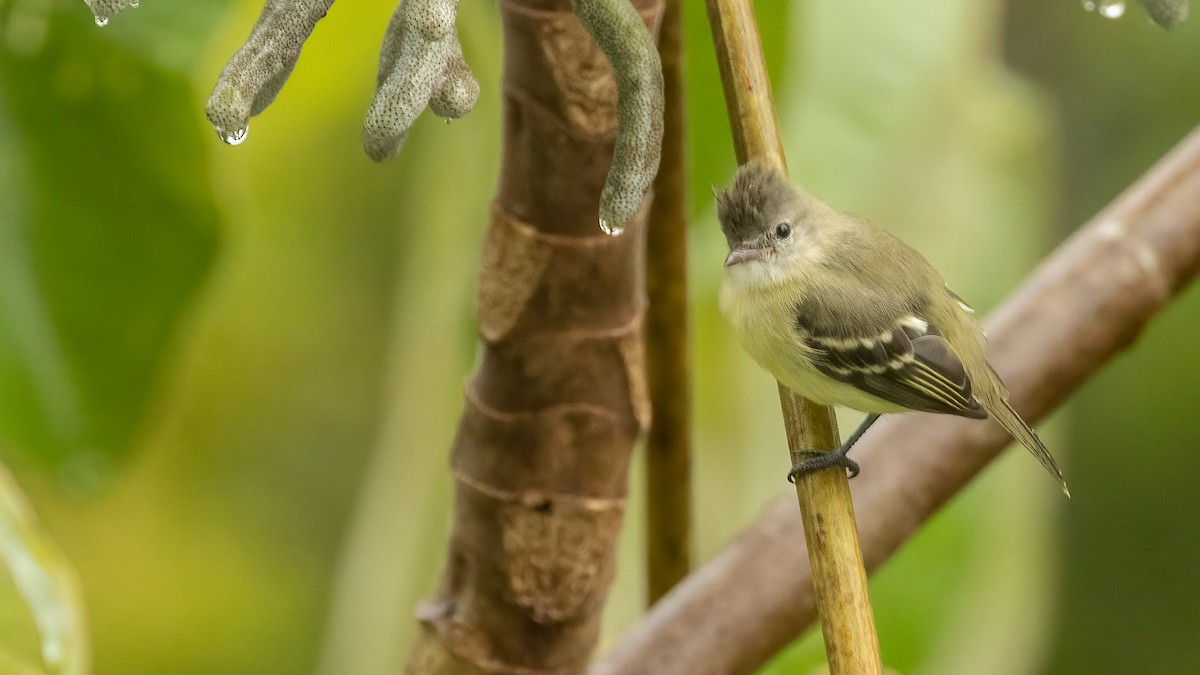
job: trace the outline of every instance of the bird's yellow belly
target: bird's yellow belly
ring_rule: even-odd
[[[852,385],[828,377],[811,365],[812,352],[803,344],[796,331],[790,302],[765,288],[742,289],[727,281],[722,290],[721,307],[728,317],[740,344],[754,360],[785,386],[806,398],[818,403],[844,406],[867,412],[881,413],[900,412],[907,409],[860,390]]]

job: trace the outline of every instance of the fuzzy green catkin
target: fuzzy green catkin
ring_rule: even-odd
[[[1171,28],[1185,20],[1188,14],[1188,0],[1140,0],[1149,15],[1156,23],[1165,28]]]
[[[405,0],[396,10],[386,32],[381,52],[377,91],[366,117],[363,133],[365,151],[374,160],[383,161],[399,153],[411,125],[427,105],[438,115],[449,119],[462,117],[472,109],[479,95],[479,86],[465,61],[455,30],[457,0]]]
[[[206,106],[207,117],[218,132],[224,134],[246,128],[250,117],[263,111],[273,100],[283,86],[295,65],[303,45],[317,23],[331,7],[333,0],[267,0],[261,14],[244,46],[233,56],[220,75]]]
[[[473,108],[480,88],[463,56],[455,28],[457,0],[405,0],[397,8],[384,36],[376,94],[364,121],[364,150],[379,162],[399,153],[411,125],[426,106],[444,118],[461,118]],[[600,219],[618,232],[637,211],[657,171],[661,149],[663,94],[661,65],[652,37],[629,0],[572,0],[576,13],[614,66],[618,91],[618,130],[613,162],[601,196]],[[332,5],[333,0],[268,0],[245,45],[238,51],[223,70],[206,106],[207,117],[224,139],[246,129],[249,118],[265,109],[274,99],[294,67],[306,38]],[[102,3],[129,4],[130,0],[92,0],[94,9]]]
[[[636,213],[658,170],[663,130],[663,81],[661,63],[653,38],[629,0],[571,0],[575,13],[608,58],[615,71],[618,95],[617,109],[618,129],[612,164],[601,195],[599,217],[605,228],[618,233]]]
[[[102,24],[126,8],[135,5],[134,0],[85,0],[91,10],[98,24]]]
[[[429,107],[435,114],[444,118],[460,118],[471,110],[479,95],[480,88],[463,57],[457,41],[446,67],[444,84],[438,92],[429,102]]]

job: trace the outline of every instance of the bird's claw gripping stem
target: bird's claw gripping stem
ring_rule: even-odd
[[[859,439],[873,424],[879,418],[880,414],[870,414],[863,421],[853,434],[835,450],[825,452],[812,450],[805,450],[798,453],[809,457],[794,464],[788,474],[788,481],[794,483],[797,477],[836,466],[842,467],[851,472],[849,478],[853,478],[859,474],[860,468],[856,462],[848,458],[847,454]]]
[[[849,445],[844,445],[835,450],[826,452],[818,451],[805,451],[801,453],[809,457],[796,463],[788,473],[788,481],[794,483],[797,477],[832,467],[839,466],[847,469],[850,473],[849,477],[853,478],[859,474],[860,470],[859,464],[848,458],[847,454],[850,449]]]

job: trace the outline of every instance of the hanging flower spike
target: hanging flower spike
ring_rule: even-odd
[[[364,126],[364,149],[373,160],[382,161],[395,156],[401,149],[412,124],[427,105],[436,114],[448,119],[459,118],[471,111],[478,97],[479,86],[464,59],[455,28],[457,0],[405,0],[397,8],[388,27],[382,46],[376,94],[367,114]]]
[[[1165,28],[1171,28],[1185,20],[1188,14],[1188,0],[1140,0],[1149,15],[1156,23]]]
[[[136,8],[138,5],[138,0],[84,0],[94,15],[96,24],[102,27],[106,25],[109,19],[128,7]]]
[[[662,68],[654,39],[629,0],[571,0],[575,13],[608,58],[615,71],[618,95],[617,107],[618,129],[612,164],[601,195],[599,211],[600,226],[606,233],[618,235],[638,210],[657,172],[661,154],[664,103]]]
[[[245,139],[249,118],[262,112],[274,99],[291,73],[303,46],[318,21],[326,15],[334,0],[267,0],[260,16],[244,46],[233,56],[220,75],[206,106],[206,115],[225,143],[236,144]]]

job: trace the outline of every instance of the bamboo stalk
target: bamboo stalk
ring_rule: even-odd
[[[803,521],[815,593],[830,671],[833,675],[883,672],[848,482],[845,471],[838,467],[800,477],[795,485]],[[739,164],[761,158],[787,169],[757,26],[749,0],[706,0]],[[792,464],[807,450],[831,450],[838,446],[838,432],[831,408],[809,402],[780,384],[779,393]]]
[[[646,321],[647,371],[653,418],[646,445],[647,495],[647,601],[652,605],[689,573],[691,560],[691,357],[687,295],[686,169],[684,152],[681,17],[681,0],[666,0],[659,39],[665,89],[664,130],[661,167],[654,183],[654,196],[649,215],[646,285],[649,305]]]

